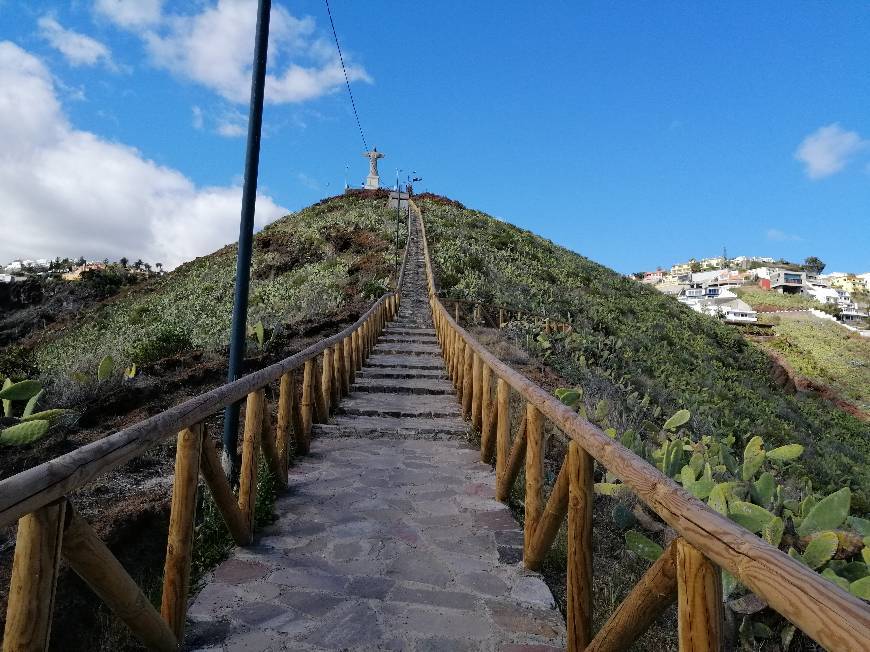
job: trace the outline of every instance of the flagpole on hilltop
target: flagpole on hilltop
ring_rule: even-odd
[[[255,40],[242,202],[229,356],[227,380],[231,383],[241,375],[246,344],[247,314],[256,198],[264,96],[271,0],[259,0]],[[237,446],[240,403],[235,403],[225,409],[223,440],[223,465],[228,477],[234,478],[237,472],[238,464]]]

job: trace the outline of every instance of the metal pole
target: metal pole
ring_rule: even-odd
[[[245,166],[232,321],[227,382],[237,380],[241,372],[246,343],[246,333],[250,272],[262,122],[271,0],[259,0],[255,40]],[[237,443],[238,433],[239,403],[226,407],[225,414],[223,440],[223,465],[228,477],[234,478],[238,467]]]

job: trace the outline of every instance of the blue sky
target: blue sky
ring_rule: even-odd
[[[419,172],[425,188],[520,225],[625,273],[719,253],[782,256],[793,260],[816,254],[834,271],[870,271],[870,38],[870,7],[863,3],[633,3],[571,2],[521,3],[331,1],[367,140],[388,155],[381,163],[382,178],[392,182],[396,167]],[[236,239],[255,1],[249,0],[182,2],[107,0],[52,2],[0,0],[0,138],[8,145],[0,156],[0,198],[4,227],[16,225],[0,243],[0,257],[72,255],[141,257],[176,264]],[[341,191],[347,164],[352,184],[363,181],[367,165],[336,60],[323,1],[276,2],[261,168],[259,224]]]

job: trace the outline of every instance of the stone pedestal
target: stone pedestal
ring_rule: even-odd
[[[379,189],[379,176],[375,175],[369,175],[366,179],[365,185],[365,189]]]

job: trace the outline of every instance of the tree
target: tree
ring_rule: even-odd
[[[159,273],[162,273],[163,263],[161,262],[156,262],[155,265],[156,268]]]
[[[691,272],[696,273],[701,271],[702,269],[701,263],[697,261],[693,261],[691,264]]]
[[[82,266],[85,265],[86,261],[86,259],[82,256],[80,256],[76,262],[77,267],[78,266]]]
[[[138,270],[142,268],[143,264],[143,262],[141,259],[137,259],[137,260],[133,265],[134,268]]]
[[[821,274],[826,265],[821,259],[815,256],[810,256],[805,259],[803,266],[804,270],[808,272],[816,275]]]
[[[123,268],[127,268],[129,262],[128,258],[124,257],[122,257],[119,261]]]

